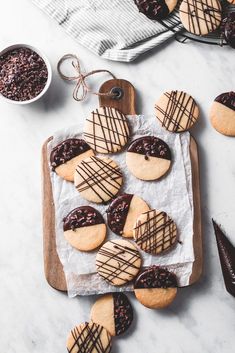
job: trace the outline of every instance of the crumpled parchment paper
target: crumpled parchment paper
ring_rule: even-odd
[[[142,181],[136,178],[128,171],[125,161],[125,150],[117,154],[110,155],[119,165],[123,173],[124,180],[121,192],[132,193],[142,197],[151,207],[165,211],[173,218],[177,225],[180,243],[172,250],[164,255],[156,256],[147,254],[140,250],[143,260],[143,266],[154,264],[165,266],[177,274],[179,286],[186,286],[189,282],[194,259],[193,242],[193,201],[190,154],[189,152],[190,136],[188,132],[178,134],[167,132],[159,126],[154,116],[145,117],[141,116],[129,116],[128,119],[131,130],[131,140],[146,135],[154,135],[164,140],[170,147],[173,158],[172,168],[168,174],[158,181]],[[90,205],[96,208],[106,220],[106,213],[107,205],[95,204],[82,199],[72,183],[65,181],[51,171],[51,178],[55,207],[57,251],[64,268],[69,296],[97,294],[115,291],[132,290],[132,284],[128,284],[119,288],[108,284],[96,273],[95,260],[97,251],[89,252],[81,252],[71,247],[63,237],[63,218],[73,209],[82,205]],[[53,135],[53,139],[48,145],[48,155],[52,148],[65,139],[73,137],[82,137],[83,123],[57,132]],[[108,230],[107,239],[121,238]]]

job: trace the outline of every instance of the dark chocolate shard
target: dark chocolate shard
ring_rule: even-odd
[[[63,220],[64,224],[63,227],[64,231],[70,230],[74,230],[78,228],[95,225],[104,223],[104,220],[102,216],[97,210],[92,207],[88,206],[80,206],[70,212]]]
[[[122,235],[129,209],[131,201],[133,197],[133,194],[123,194],[114,199],[107,210],[107,218],[109,227],[114,233],[118,235]]]
[[[116,292],[118,293],[113,293],[114,309],[114,314],[115,332],[117,336],[125,332],[130,326],[133,320],[133,310],[131,304],[129,300],[125,294],[120,292],[121,293]]]
[[[231,295],[235,297],[235,248],[229,240],[222,230],[214,220],[212,219],[215,234],[216,238],[217,244],[220,260],[222,270],[225,286],[227,290]]]
[[[171,272],[164,268],[154,265],[143,270],[137,278],[135,282],[134,287],[135,289],[154,288],[174,288],[178,286],[177,282],[177,278],[175,274]]]
[[[231,109],[235,111],[235,92],[231,91],[232,92],[226,92],[221,94],[215,98],[215,101],[222,104]]]
[[[152,20],[158,20],[163,19],[167,17],[169,13],[169,9],[165,1],[166,0],[134,0],[134,1],[140,12],[144,14],[147,17]]]
[[[164,159],[169,160],[171,160],[171,152],[168,145],[162,140],[160,138],[153,136],[143,136],[133,141],[128,148],[128,152],[131,152],[140,154],[144,155],[147,160],[148,158],[149,157],[155,157]]]

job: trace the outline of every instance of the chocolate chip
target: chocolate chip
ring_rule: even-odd
[[[41,93],[45,86],[48,78],[48,71],[45,63],[43,59],[36,53],[30,49],[22,47],[7,52],[0,56],[0,93],[7,98],[12,100],[19,101],[25,101],[34,98]]]

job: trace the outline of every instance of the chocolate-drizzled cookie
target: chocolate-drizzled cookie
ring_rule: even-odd
[[[165,252],[169,250],[176,244],[177,238],[177,228],[175,223],[165,212],[156,210],[151,210],[141,214],[136,221],[133,233],[135,241],[140,248],[144,251],[151,254],[158,255]]]
[[[155,113],[157,118],[160,122],[163,127],[172,132],[181,132],[190,129],[196,122],[199,116],[199,110],[197,105],[194,99],[188,94],[184,92],[175,90],[177,91],[168,91],[161,95],[155,105]]]
[[[227,290],[231,295],[235,297],[235,248],[231,242],[229,240],[222,230],[214,220],[212,220],[213,222],[214,230],[217,242],[217,244],[220,260],[221,267],[222,269],[225,286]]]
[[[216,30],[219,26],[221,22],[222,16],[222,11],[221,2],[218,0],[182,0],[179,10],[180,18],[183,25],[189,32],[198,35],[205,35]]]
[[[101,325],[107,329],[109,333],[113,336],[117,336],[127,331],[131,324],[133,320],[133,310],[130,302],[125,294],[120,292],[108,294],[101,297],[95,302],[91,310],[91,319],[92,321]]]
[[[230,12],[223,21],[223,29],[224,37],[227,43],[233,48],[235,48],[235,11],[231,12]],[[235,0],[234,0],[234,2],[235,4]]]
[[[134,279],[138,273],[141,265],[141,258],[138,249],[130,242],[121,238],[120,240],[114,240],[106,242],[100,249],[97,254],[96,259],[96,265],[97,271],[101,277],[113,285],[118,286],[126,283]]]
[[[177,0],[134,0],[135,3],[138,8],[138,10],[150,19],[153,20],[158,20],[165,19],[174,9],[177,3]]]
[[[232,91],[230,92],[223,93],[216,97],[211,107],[210,112],[210,118],[212,126],[219,132],[225,135],[230,136],[235,136],[235,92]]]
[[[107,210],[107,215],[108,225],[111,230],[116,234],[125,237],[133,237],[133,230],[134,224],[136,219],[141,213],[149,210],[149,208],[145,201],[144,201],[139,197],[135,195],[131,194],[122,194],[113,200]]]
[[[161,178],[169,169],[171,164],[171,152],[168,146],[164,141],[157,137],[153,136],[144,136],[133,141],[128,148],[126,155],[126,160],[127,166],[131,173],[136,177],[143,180],[153,180]]]
[[[134,291],[137,299],[145,306],[150,308],[157,309],[163,308],[171,304],[175,297],[177,293],[177,279],[175,275],[166,269],[158,266],[153,265],[143,270],[139,275],[135,281],[134,286]]]
[[[63,220],[63,225],[64,235],[69,244],[75,248],[82,251],[89,251],[93,250],[99,246],[104,240],[106,235],[106,226],[103,218],[97,210],[92,207],[88,206],[80,206],[69,213]]]
[[[74,180],[74,173],[77,165],[84,159],[93,155],[94,153],[90,146],[82,139],[70,138],[63,141],[52,149],[50,156],[50,163],[53,171],[54,171],[65,180],[72,181]]]
[[[105,203],[111,199],[115,197],[121,187],[122,183],[122,173],[120,169],[116,163],[112,159],[108,158],[100,158],[93,156],[82,161],[77,167],[75,173],[74,180],[75,186],[78,192],[86,199],[92,202],[99,203]]]
[[[122,113],[116,109],[111,107],[100,107],[91,113],[91,114],[86,120],[84,130],[84,137],[86,141],[96,152],[103,153],[114,153],[120,151],[126,144],[128,140],[129,134],[129,130],[126,116]]]
[[[88,323],[87,322],[78,325],[73,328],[70,333],[67,339],[67,349],[69,353],[109,353],[111,350],[111,337],[108,331],[103,327],[97,324],[92,322]]]

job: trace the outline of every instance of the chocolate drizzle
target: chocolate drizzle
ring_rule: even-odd
[[[150,19],[155,20],[163,19],[167,17],[169,13],[169,9],[165,1],[166,0],[134,0],[135,3],[138,8],[138,10]]]
[[[124,228],[128,213],[131,201],[133,197],[133,194],[123,194],[114,199],[107,210],[107,218],[109,227],[114,233],[121,236]]]
[[[157,266],[153,265],[145,269],[137,278],[135,282],[134,287],[135,289],[150,288],[174,288],[178,286],[177,283],[177,279],[175,275],[167,270],[167,269]]]
[[[79,192],[81,192],[90,189],[97,195],[101,202],[106,203],[106,197],[109,199],[113,198],[116,195],[120,188],[122,183],[122,173],[117,165],[112,166],[113,160],[110,159],[106,160],[93,156],[86,160],[81,162],[76,170],[76,171],[82,179],[83,181],[75,186]],[[109,188],[104,185],[108,184]],[[110,191],[114,188],[114,192]],[[105,194],[105,198],[101,196]]]
[[[170,160],[171,160],[171,152],[167,144],[162,140],[154,136],[144,136],[133,141],[129,147],[128,148],[128,152],[132,152],[144,155],[146,160],[147,160],[149,156],[154,157]]]
[[[83,330],[79,330],[76,326],[71,332],[74,342],[72,346],[68,348],[68,353],[109,353],[111,349],[111,338],[109,334],[105,328],[97,324],[93,323],[89,323],[85,322]],[[102,335],[107,335],[107,345],[104,346],[102,339]]]
[[[217,244],[220,260],[225,285],[227,290],[231,295],[235,297],[235,248],[229,240],[221,229],[216,223],[214,220],[212,220],[214,228]]]
[[[199,35],[207,34],[215,30],[219,27],[221,20],[221,16],[222,12],[221,7],[219,0],[183,0],[179,9],[180,13],[187,15],[188,24],[187,29],[192,33]],[[206,33],[203,29],[204,25],[206,28]]]
[[[133,320],[133,310],[130,302],[126,295],[123,293],[113,293],[114,310],[114,314],[115,332],[117,336],[123,333],[128,329],[131,324]]]
[[[156,110],[156,117],[160,120],[162,124],[167,130],[175,132],[186,130],[192,126],[198,118],[194,116],[196,107],[197,107],[195,102],[193,98],[184,92],[180,91],[172,91],[170,92],[165,92],[164,94],[167,98],[167,105],[164,109],[157,105],[155,106]],[[163,115],[163,119],[159,118],[157,113],[159,112]],[[186,118],[186,123],[183,123],[182,120]]]
[[[70,138],[71,139],[67,139],[59,144],[55,147],[53,149],[50,155],[50,161],[52,168],[54,172],[55,168],[67,162],[73,158],[91,149],[89,145],[82,139]]]
[[[230,92],[223,93],[216,97],[215,100],[217,102],[222,104],[231,109],[235,111],[235,92],[232,91]]]
[[[73,231],[77,228],[95,225],[104,223],[104,219],[98,211],[92,207],[88,206],[81,206],[71,211],[63,220],[64,224],[63,227],[64,231],[70,230],[74,230]]]
[[[118,279],[120,284],[123,284],[133,279],[139,270],[139,265],[141,261],[140,255],[137,249],[136,250],[130,242],[122,240],[122,244],[118,241],[113,240],[108,242],[104,244],[98,252],[96,259],[96,263],[97,271],[101,277],[108,281],[115,286],[115,279]],[[129,244],[131,245],[121,245],[124,244]]]
[[[102,107],[92,112],[92,115],[86,121],[92,124],[92,132],[90,133],[86,131],[84,133],[84,137],[87,143],[96,151],[100,153],[113,153],[119,151],[127,142],[129,134],[129,130],[127,122],[126,116],[115,108],[107,107]]]
[[[148,253],[155,254],[159,254],[163,252],[167,251],[176,243],[177,239],[177,231],[176,226],[173,220],[164,212],[159,212],[155,210],[150,211],[146,212],[147,218],[145,222],[138,220],[134,229],[134,238],[138,246],[144,251]]]

